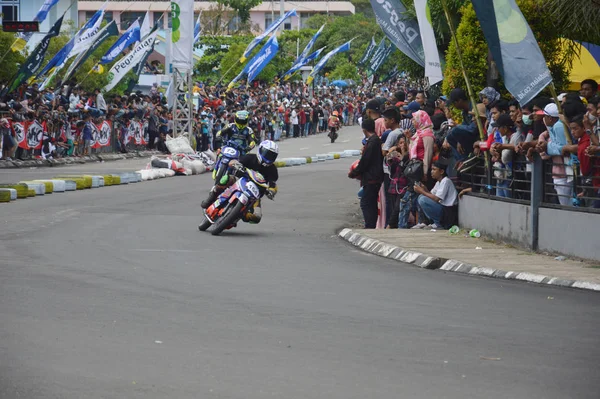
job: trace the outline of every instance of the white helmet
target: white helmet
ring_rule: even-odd
[[[279,150],[278,145],[273,141],[267,140],[260,143],[257,153],[258,160],[264,165],[271,165],[276,159],[278,155]]]

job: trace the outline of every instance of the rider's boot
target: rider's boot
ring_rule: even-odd
[[[209,193],[208,197],[204,200],[201,202],[201,206],[203,209],[207,209],[211,204],[215,202],[219,194],[216,190],[214,186]]]

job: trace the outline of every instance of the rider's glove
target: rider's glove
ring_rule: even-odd
[[[253,141],[251,141],[248,145],[248,150],[252,150],[256,145],[257,144]]]
[[[277,192],[277,189],[275,188],[270,188],[266,190],[266,195],[270,200],[274,200],[274,198]]]

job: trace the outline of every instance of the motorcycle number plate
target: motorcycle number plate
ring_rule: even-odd
[[[232,148],[228,147],[223,150],[223,154],[227,156],[235,156],[236,154],[236,150]]]
[[[260,193],[258,187],[252,182],[248,182],[246,185],[246,187],[255,198],[259,198],[260,197]]]

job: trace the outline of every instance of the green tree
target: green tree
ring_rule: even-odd
[[[261,4],[263,0],[218,0],[216,2],[235,10],[242,24],[247,24],[250,20],[250,10],[255,7]]]
[[[15,41],[16,37],[14,33],[6,32],[0,30],[0,56],[4,56],[2,63],[3,66],[0,70],[0,81],[7,82],[13,78],[16,74],[21,65],[25,61],[25,56],[18,52],[13,52],[10,48]]]

